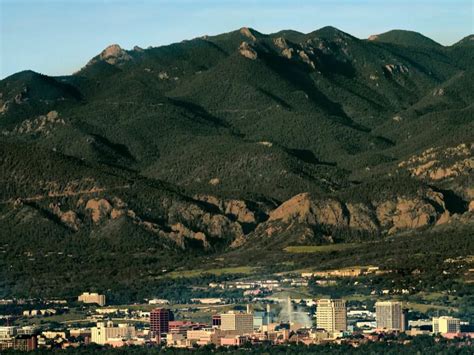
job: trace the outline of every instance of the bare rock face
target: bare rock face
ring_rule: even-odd
[[[343,204],[336,200],[325,200],[315,203],[316,207],[314,208],[316,221],[320,225],[341,226],[346,226],[348,223],[348,217],[344,211],[344,207]]]
[[[117,44],[114,44],[109,46],[102,51],[99,56],[101,60],[103,60],[108,63],[114,65],[118,64],[122,62],[128,61],[132,59],[132,57],[124,50]]]
[[[254,212],[249,210],[245,202],[241,200],[230,200],[224,204],[226,204],[225,214],[234,216],[237,221],[241,223],[250,223],[252,224],[257,222]]]
[[[292,49],[294,48],[286,48],[282,50],[281,54],[282,56],[288,58],[286,59],[291,59],[293,55],[294,50]]]
[[[98,223],[103,219],[109,215],[112,209],[112,204],[111,206],[110,202],[105,199],[91,199],[86,203],[85,210],[90,212],[91,214],[92,221],[97,224]]]
[[[378,39],[380,37],[377,35],[370,35],[368,38],[369,41],[374,41]]]
[[[474,200],[470,201],[470,202],[468,206],[468,211],[470,212],[474,212]]]
[[[301,193],[288,200],[282,204],[276,209],[270,213],[268,221],[281,220],[284,222],[289,222],[294,219],[300,222],[304,222],[315,223],[314,217],[312,214],[311,197],[309,193]]]
[[[302,61],[307,64],[313,69],[315,69],[315,65],[314,62],[311,61],[308,55],[305,51],[302,50],[298,52],[298,53]]]
[[[356,202],[342,202],[333,198],[325,198],[319,199],[308,193],[301,193],[284,202],[270,213],[267,221],[259,224],[250,237],[273,237],[283,234],[291,237],[314,238],[314,227],[321,226],[329,233],[335,230],[345,229],[363,231],[373,234],[393,234],[398,232],[442,224],[450,222],[451,216],[446,207],[444,195],[431,189],[426,189],[411,197],[400,197],[368,203]],[[245,239],[240,239],[234,242],[233,246],[245,244]],[[309,230],[302,234],[305,228]]]
[[[41,134],[46,136],[51,134],[56,127],[67,125],[64,119],[59,117],[58,111],[50,111],[45,115],[41,115],[36,118],[32,119],[27,119],[22,122],[18,125],[14,127],[11,131],[2,131],[3,134],[6,135]]]
[[[64,212],[60,217],[61,222],[62,222],[73,230],[78,231],[81,221],[77,215],[74,211],[69,210],[69,211]]]
[[[412,176],[430,180],[437,181],[470,175],[474,169],[474,144],[461,143],[457,146],[446,148],[437,148],[433,147],[426,150],[420,154],[412,156],[408,160],[400,162],[398,166],[406,169],[410,172]]]
[[[280,220],[284,222],[289,222],[296,221],[300,223],[316,224],[337,226],[347,225],[348,219],[344,212],[342,204],[338,200],[329,199],[318,201],[313,199],[309,193],[303,193],[295,196],[281,205],[276,209],[270,213],[269,221]]]
[[[284,49],[288,48],[288,46],[286,40],[282,37],[277,37],[279,38],[275,38],[273,41],[276,47],[281,48],[279,49]]]
[[[246,42],[242,42],[239,48],[239,51],[241,55],[251,60],[256,60],[257,58],[257,53],[253,47],[248,43]]]
[[[252,34],[251,30],[247,27],[242,27],[240,30],[240,32],[242,35],[255,42],[256,41],[256,37]]]
[[[184,239],[195,239],[201,241],[204,249],[208,249],[210,246],[209,242],[208,242],[205,234],[201,232],[196,233],[186,227],[181,223],[177,223],[171,226],[172,231],[169,237],[176,241],[178,241],[181,246],[184,247]]]
[[[214,238],[232,240],[243,235],[242,226],[237,222],[233,222],[227,217],[221,214],[216,214],[208,212],[195,204],[180,203],[172,201],[168,211],[168,220],[171,224],[180,222],[195,231],[201,231],[207,236]]]
[[[366,230],[374,232],[379,230],[378,223],[376,216],[373,210],[366,205],[361,203],[347,203],[346,205],[350,216],[349,219],[349,227],[354,229],[361,230]]]
[[[261,221],[257,217],[255,212],[249,208],[246,201],[233,199],[228,200],[224,199],[220,199],[212,195],[195,195],[194,197],[196,200],[205,202],[217,208],[221,213],[242,224],[250,224],[254,225]]]
[[[107,47],[97,56],[92,59],[88,62],[87,66],[97,63],[99,61],[103,61],[109,64],[114,65],[119,65],[129,61],[133,59],[130,55],[117,44],[114,44]]]
[[[75,211],[69,210],[65,212],[62,211],[59,204],[54,203],[50,203],[48,207],[53,214],[58,217],[63,224],[68,227],[72,230],[74,231],[78,231],[81,223],[82,222]]]
[[[404,74],[408,73],[409,71],[408,67],[404,66],[406,65],[396,64],[386,64],[382,68],[387,75]]]
[[[395,213],[392,219],[393,227],[387,232],[390,234],[407,229],[415,229],[433,224],[437,218],[437,213],[435,207],[428,203],[418,199],[409,199],[399,198],[396,207]]]

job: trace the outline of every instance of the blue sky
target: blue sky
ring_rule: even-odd
[[[0,0],[0,79],[21,70],[30,69],[46,74],[53,75],[72,74],[109,44],[117,43],[127,50],[137,44],[142,47],[163,45],[207,34],[217,34],[248,26],[265,33],[275,32],[282,29],[293,29],[303,32],[309,32],[329,24],[361,38],[393,29],[406,29],[418,31],[443,44],[449,45],[474,32],[473,0],[410,0],[351,0],[286,0],[262,1],[248,0],[85,0]]]

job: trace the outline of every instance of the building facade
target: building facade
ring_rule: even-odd
[[[136,332],[135,327],[124,324],[119,324],[118,326],[114,326],[113,322],[110,321],[106,323],[104,322],[98,322],[96,327],[91,327],[91,342],[102,345],[108,344],[109,339],[126,338],[131,338],[136,336]]]
[[[165,333],[169,333],[169,322],[174,320],[173,313],[169,309],[163,308],[155,308],[150,313],[150,329],[155,336],[160,336]]]
[[[88,304],[98,304],[99,306],[103,306],[106,304],[106,300],[105,295],[97,294],[99,293],[93,293],[85,292],[78,297],[78,301],[81,302]]]
[[[381,330],[394,331],[406,331],[407,326],[406,325],[406,312],[403,310],[401,302],[391,301],[380,301],[375,304],[376,310],[376,319],[377,329]]]
[[[253,332],[253,315],[248,313],[243,313],[229,312],[227,313],[221,314],[221,329],[224,330],[235,331],[237,335],[249,334]]]
[[[456,333],[460,333],[460,319],[452,317],[447,316],[443,316],[441,317],[437,317],[432,319],[432,321],[433,333],[438,334]]]
[[[317,318],[317,328],[323,329],[329,332],[344,331],[347,329],[347,315],[346,304],[345,300],[339,299],[321,299],[317,301],[317,310],[316,314]]]

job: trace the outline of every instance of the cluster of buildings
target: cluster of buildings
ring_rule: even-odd
[[[94,327],[51,330],[42,330],[33,326],[26,327],[8,326],[0,327],[0,352],[5,349],[32,350],[39,348],[64,348],[93,343],[115,347],[130,345],[148,345],[159,344],[170,347],[187,348],[212,344],[219,346],[239,346],[245,344],[284,344],[290,342],[309,344],[319,344],[328,342],[345,343],[357,346],[368,341],[376,341],[381,334],[406,332],[411,335],[428,334],[439,334],[447,338],[453,338],[461,335],[461,322],[458,318],[443,316],[427,320],[408,321],[407,312],[399,301],[380,301],[375,304],[375,312],[364,309],[349,310],[344,299],[320,299],[310,303],[316,306],[315,323],[308,312],[308,306],[301,307],[300,303],[294,303],[288,298],[275,306],[267,302],[264,309],[253,309],[248,304],[246,311],[227,311],[213,314],[209,323],[201,323],[185,320],[176,320],[172,311],[166,307],[168,300],[151,300],[160,306],[150,311],[133,310],[130,314],[123,313],[124,309],[114,308],[97,308],[92,319],[97,323]],[[93,293],[85,293],[78,297],[81,302],[93,304],[105,304],[105,296]],[[139,326],[132,325],[132,321]],[[354,333],[360,336],[353,337]]]

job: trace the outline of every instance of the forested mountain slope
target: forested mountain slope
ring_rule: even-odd
[[[17,292],[12,281],[19,277],[28,284],[29,275],[3,267],[19,256],[81,249],[91,255],[102,253],[110,255],[85,265],[84,275],[120,256],[142,255],[159,268],[166,258],[178,264],[182,254],[198,256],[243,250],[250,252],[261,245],[289,246],[366,240],[453,224],[470,228],[474,206],[473,170],[474,166],[473,57],[472,35],[447,48],[416,32],[395,30],[363,40],[329,26],[306,34],[288,30],[269,35],[247,28],[215,36],[205,36],[166,46],[124,50],[118,45],[110,45],[71,76],[52,77],[25,70],[0,81],[0,244],[6,257],[2,262],[4,281],[0,291]],[[45,257],[33,257],[40,274],[47,263]]]

